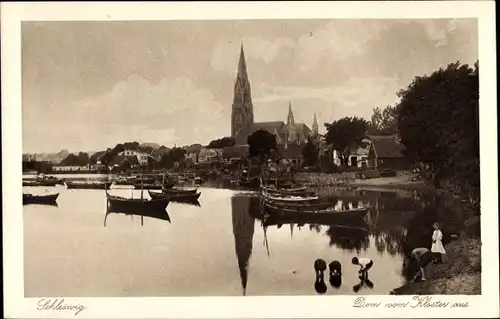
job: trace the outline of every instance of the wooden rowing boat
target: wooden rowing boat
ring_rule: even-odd
[[[127,198],[111,195],[106,193],[108,205],[108,212],[119,212],[132,214],[133,213],[145,213],[164,212],[170,201],[170,200],[166,198],[158,199],[131,198]]]
[[[197,189],[184,189],[174,188],[168,189],[170,188],[166,188],[162,190],[163,195],[164,194],[193,194],[197,193]]]
[[[287,189],[280,189],[282,188],[276,189],[275,187],[271,186],[262,186],[262,189],[269,194],[273,195],[274,194],[278,194],[281,196],[312,196],[316,193],[315,192],[311,190],[307,190],[307,187],[303,186],[304,187],[299,187]]]
[[[340,220],[356,220],[363,219],[366,215],[368,211],[368,208],[363,208],[344,210],[336,210],[332,208],[321,209],[308,207],[280,207],[265,203],[264,206],[264,211],[266,214],[266,218],[271,221],[275,218],[276,224],[293,223],[317,223],[317,224]]]
[[[27,193],[23,193],[23,204],[27,205],[28,204],[39,204],[52,205],[56,205],[57,203],[57,199],[59,195],[59,193],[43,195],[35,195]]]
[[[149,190],[148,191],[149,194],[152,199],[169,199],[170,201],[177,202],[197,202],[201,194],[200,192],[191,194],[169,194],[153,192]]]
[[[287,195],[283,195],[275,193],[276,194],[269,194],[268,192],[264,191],[263,190],[262,194],[265,201],[272,202],[296,203],[307,203],[312,201],[316,201],[318,200],[318,196],[307,196]]]

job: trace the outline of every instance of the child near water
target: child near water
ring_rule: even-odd
[[[360,268],[359,272],[363,278],[368,278],[368,271],[373,265],[373,261],[369,258],[361,258],[354,257],[352,258],[352,262],[354,265],[358,265],[361,267]]]
[[[420,248],[415,248],[411,253],[411,257],[416,263],[420,270],[414,277],[413,280],[416,281],[419,276],[421,280],[425,281],[426,279],[425,272],[424,268],[433,260],[433,253],[427,248],[422,247]]]
[[[437,263],[441,263],[443,262],[442,257],[443,254],[447,254],[442,243],[442,241],[443,235],[441,231],[438,223],[434,223],[433,225],[434,231],[432,237],[432,241],[431,251],[436,257],[436,261]]]

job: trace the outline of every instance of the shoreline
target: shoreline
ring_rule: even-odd
[[[410,282],[392,290],[391,295],[481,295],[481,240],[478,238],[473,238],[463,235],[463,236],[448,243],[445,247],[446,253],[443,264],[431,264],[426,267],[426,271],[427,281],[414,283]]]

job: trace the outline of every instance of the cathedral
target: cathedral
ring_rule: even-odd
[[[307,137],[312,134],[318,134],[318,126],[315,114],[312,126],[312,131],[305,123],[295,123],[291,103],[289,103],[289,107],[287,121],[258,122],[254,122],[254,113],[251,95],[250,83],[248,77],[246,63],[242,44],[241,48],[237,74],[234,89],[234,97],[232,107],[231,130],[231,135],[235,140],[237,145],[246,145],[248,136],[254,132],[260,130],[265,130],[275,135],[278,146],[278,150],[285,155],[289,155],[292,157],[298,157],[302,146],[307,141]]]

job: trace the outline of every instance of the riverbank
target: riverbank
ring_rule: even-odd
[[[415,294],[422,295],[447,295],[451,294],[460,295],[474,295],[481,294],[481,243],[479,238],[470,238],[465,235],[462,237],[447,244],[445,247],[447,253],[443,264],[431,264],[426,268],[427,282],[409,283],[393,290],[390,294],[401,295]]]
[[[384,189],[390,190],[401,189],[429,190],[433,189],[422,180],[412,181],[412,175],[407,172],[400,172],[397,176],[391,177],[380,177],[368,179],[360,179],[355,172],[346,172],[344,173],[331,174],[323,173],[298,173],[296,177],[297,182],[312,187],[327,187],[331,186],[340,187],[358,188],[383,190]]]
[[[445,245],[446,254],[442,264],[431,264],[425,269],[428,281],[416,283],[408,283],[394,290],[390,293],[399,295],[414,294],[426,295],[437,294],[472,295],[481,294],[481,240],[480,217],[473,204],[467,202],[445,191],[440,192],[443,205],[447,208],[442,211],[449,226],[448,232],[453,233],[459,236]]]

